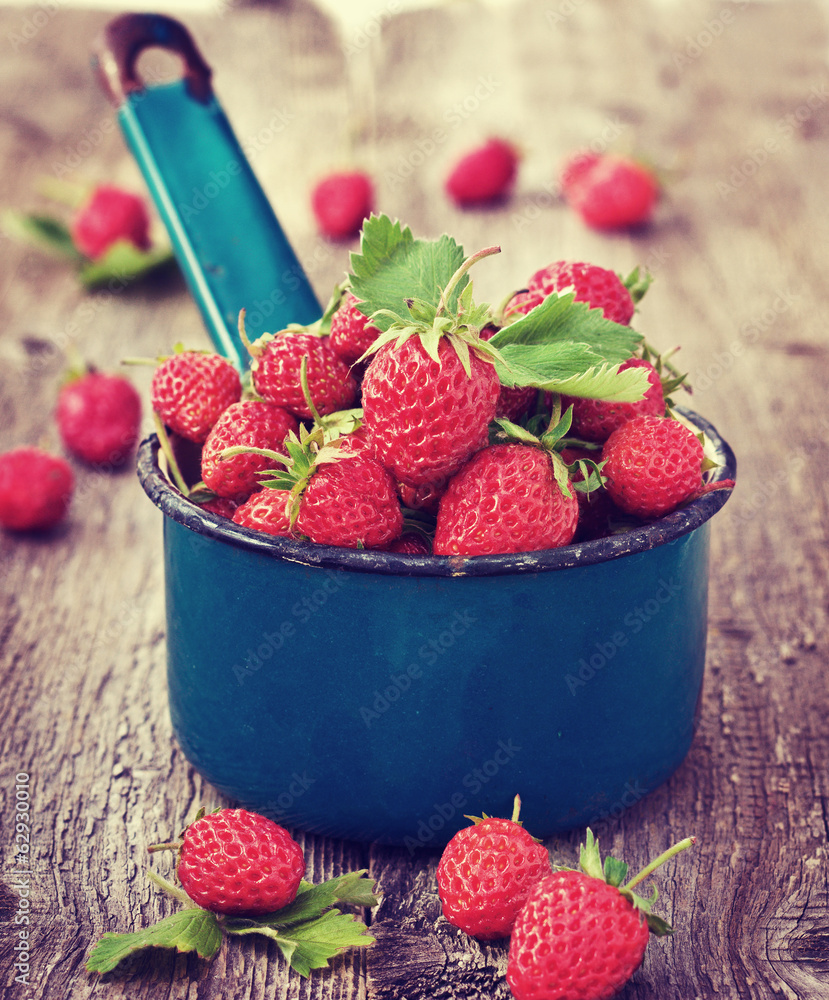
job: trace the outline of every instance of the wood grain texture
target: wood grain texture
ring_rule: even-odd
[[[691,753],[669,783],[598,823],[604,847],[637,867],[688,832],[698,845],[654,879],[678,934],[649,948],[644,965],[621,995],[624,1000],[829,997],[827,665],[827,455],[829,428],[824,399],[829,372],[826,165],[829,148],[829,76],[826,21],[819,7],[806,2],[665,4],[527,0],[492,6],[470,0],[390,18],[391,4],[341,39],[325,17],[297,0],[189,22],[216,72],[216,89],[321,298],[347,269],[347,247],[330,245],[315,234],[306,198],[311,178],[350,157],[369,165],[377,178],[378,206],[428,237],[448,230],[470,250],[500,242],[498,266],[481,263],[475,284],[482,299],[497,299],[544,263],[565,256],[623,270],[645,263],[656,277],[636,323],[662,348],[677,344],[696,390],[692,403],[726,435],[739,458],[739,488],[714,525],[708,658],[702,715]],[[313,880],[368,866],[384,897],[371,923],[377,944],[304,981],[287,972],[275,945],[233,941],[212,963],[160,953],[142,957],[100,983],[82,968],[91,942],[103,931],[138,927],[170,911],[143,877],[147,844],[176,831],[197,804],[223,801],[190,767],[172,739],[165,694],[161,525],[129,470],[109,476],[78,468],[78,497],[67,525],[43,539],[0,535],[0,787],[4,860],[8,859],[15,774],[31,775],[33,852],[32,994],[53,997],[425,998],[506,997],[504,943],[479,946],[442,920],[434,880],[438,854],[303,837]],[[49,415],[68,352],[77,351],[107,369],[126,354],[157,355],[177,341],[206,346],[198,311],[175,275],[154,286],[83,294],[63,265],[3,239],[0,248],[0,445],[57,441]],[[34,8],[0,8],[0,205],[44,207],[33,185],[42,173],[141,184],[87,66],[87,51],[106,15],[58,9],[41,24]],[[667,192],[654,226],[636,235],[604,237],[585,229],[555,198],[554,171],[567,151],[582,146],[643,150],[666,170]],[[441,196],[441,180],[452,157],[491,131],[514,136],[525,150],[520,184],[510,203],[481,212],[458,212]],[[26,996],[13,982],[13,928],[18,896],[7,869],[0,886],[0,992]],[[583,830],[548,843],[555,860],[571,862]],[[146,393],[149,372],[135,369],[135,382]],[[374,104],[363,87],[376,79]]]

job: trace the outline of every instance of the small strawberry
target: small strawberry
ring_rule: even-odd
[[[474,824],[457,832],[443,851],[436,874],[443,915],[450,923],[479,940],[491,940],[508,936],[518,914],[536,883],[552,871],[547,849],[526,831],[518,820],[520,800],[517,795],[512,819],[470,817]]]
[[[571,543],[576,531],[578,516],[578,502],[572,490],[567,494],[559,483],[553,463],[563,464],[558,456],[532,444],[493,444],[478,452],[452,479],[440,502],[433,548],[435,555],[478,555],[532,551],[559,547]]]
[[[664,417],[666,408],[661,379],[655,367],[648,361],[638,358],[632,358],[620,364],[619,371],[634,367],[647,369],[649,387],[642,399],[634,402],[608,401],[562,396],[562,407],[573,406],[571,431],[573,435],[586,441],[600,443],[605,441],[620,426],[637,415],[646,414]]]
[[[87,372],[66,382],[59,391],[55,414],[58,429],[63,443],[73,455],[92,465],[118,466],[123,464],[131,453],[140,435],[141,413],[141,400],[138,392],[129,380],[121,376],[92,371]]]
[[[529,281],[528,290],[530,296],[535,295],[542,299],[552,293],[572,287],[575,301],[587,302],[592,308],[601,309],[606,319],[624,325],[629,325],[636,309],[634,298],[628,288],[614,271],[589,263],[562,260],[553,263],[535,272]]]
[[[205,440],[212,426],[227,407],[240,400],[242,389],[239,374],[229,361],[217,354],[192,351],[183,351],[167,358],[155,369],[151,384],[151,400],[153,408],[165,425],[183,438],[199,443]]]
[[[421,533],[410,531],[404,532],[401,536],[384,547],[384,551],[409,555],[430,555],[431,549],[426,539]]]
[[[305,872],[305,862],[302,849],[285,829],[266,817],[241,809],[225,808],[197,819],[185,831],[181,841],[177,872],[184,890],[199,906],[217,913],[254,915],[277,911],[294,900]],[[155,849],[177,845],[156,845]]]
[[[78,209],[71,226],[72,240],[81,253],[92,259],[97,259],[104,255],[111,245],[120,240],[127,240],[141,250],[148,250],[150,246],[149,229],[149,218],[145,201],[141,197],[111,185],[101,185],[94,189],[89,199]]]
[[[372,183],[368,175],[361,171],[334,172],[321,180],[313,187],[311,198],[312,209],[320,232],[325,236],[333,240],[345,240],[357,234],[363,222],[371,213],[374,201],[374,192]]]
[[[372,344],[380,335],[380,330],[370,324],[368,318],[359,310],[357,298],[351,293],[346,291],[339,305],[331,316],[329,342],[331,349],[348,365],[353,365],[368,351]]]
[[[223,450],[236,446],[245,446],[279,451],[289,431],[298,432],[297,419],[283,408],[272,403],[256,400],[244,400],[232,404],[223,412],[209,432],[201,453],[201,476],[206,486],[220,497],[242,501],[261,488],[261,481],[258,474],[270,468],[273,463],[268,458],[249,452],[226,458],[220,457]]]
[[[52,527],[62,520],[68,511],[74,488],[74,475],[68,463],[62,458],[35,447],[18,447],[0,455],[0,525],[14,531],[44,530]]]
[[[506,198],[512,189],[518,171],[519,157],[515,147],[499,138],[491,138],[486,143],[462,156],[452,169],[445,182],[446,192],[457,205],[464,208],[492,203]]]
[[[512,421],[517,421],[529,411],[535,405],[538,395],[538,391],[534,386],[522,387],[512,387],[501,384],[496,410],[496,417],[502,417]],[[497,332],[497,328],[491,325],[484,328],[481,332],[481,338],[485,340],[489,339]],[[525,300],[524,304],[528,306],[525,311],[530,310],[529,300]],[[521,311],[516,304],[515,311]]]
[[[356,402],[358,395],[357,384],[347,365],[331,348],[328,337],[321,336],[305,327],[297,327],[262,336],[249,347],[252,357],[251,372],[253,385],[257,393],[265,399],[284,408],[301,419],[309,419],[315,416],[305,394],[300,376],[303,359],[306,359],[307,388],[317,414],[325,415],[348,408]]]
[[[197,502],[197,506],[206,511],[228,519],[232,520],[235,513],[239,505],[236,501],[228,498],[216,496],[208,499]]]
[[[294,533],[291,522],[291,498],[285,490],[273,488],[264,488],[252,494],[244,503],[239,505],[232,515],[233,522],[245,527],[280,537],[292,537]]]
[[[609,1000],[625,985],[642,963],[650,933],[661,936],[673,933],[671,926],[651,912],[657,891],[646,901],[631,890],[661,864],[693,844],[693,838],[686,838],[663,854],[622,887],[628,865],[609,857],[602,863],[597,843],[589,829],[580,853],[580,870],[561,869],[536,883],[515,922],[510,941],[506,979],[515,1000]]]
[[[579,156],[577,166],[571,163],[565,166],[561,182],[562,191],[568,203],[590,227],[601,230],[629,229],[645,225],[651,220],[660,192],[659,184],[653,172],[642,164],[626,156],[609,154],[589,159]]]
[[[615,504],[625,512],[641,518],[656,518],[668,513],[703,489],[704,454],[703,447],[695,433],[676,419],[651,415],[641,415],[633,418],[614,431],[605,443],[602,452],[602,472],[606,479],[606,487]]]

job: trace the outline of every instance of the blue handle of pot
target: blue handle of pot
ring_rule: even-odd
[[[244,369],[251,360],[237,330],[239,311],[245,307],[247,333],[251,339],[294,323],[309,324],[321,316],[321,306],[211,87],[211,71],[184,27],[178,21],[158,14],[128,14],[114,19],[106,28],[96,58],[98,73],[115,106],[125,140],[140,168],[167,231],[180,266],[216,349]],[[141,52],[156,46],[179,54],[185,66],[182,80],[148,87],[137,75],[136,62]]]

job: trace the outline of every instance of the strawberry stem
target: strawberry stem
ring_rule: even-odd
[[[674,845],[648,864],[624,886],[619,891],[629,890],[641,882],[660,866],[679,853],[692,846],[696,841],[696,837],[688,837]]]
[[[491,255],[502,252],[500,246],[492,246],[478,251],[465,260],[453,275],[444,289],[441,295],[436,312],[436,317],[441,315],[445,310],[452,294],[460,281],[477,261]]]
[[[512,822],[518,823],[521,805],[520,795],[516,794],[514,801],[514,805],[512,817]]]
[[[166,880],[151,869],[147,869],[147,877],[155,884],[188,907],[195,907],[195,903],[183,890]]]
[[[154,421],[157,435],[170,472],[178,488],[185,498],[189,497],[189,488],[181,472],[178,464],[168,435],[162,420],[157,412],[153,411]]]

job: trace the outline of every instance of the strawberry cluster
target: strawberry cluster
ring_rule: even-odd
[[[553,867],[546,848],[526,831],[519,820],[520,800],[517,795],[512,820],[472,816],[473,825],[460,830],[447,845],[437,866],[436,879],[444,919],[481,942],[509,937],[506,978],[514,1000],[610,1000],[641,966],[651,933],[660,936],[673,933],[672,928],[652,911],[656,890],[647,901],[634,893],[633,888],[662,863],[693,844],[693,837],[679,842],[623,885],[629,867],[609,856],[602,863],[597,842],[588,828],[577,868]]]
[[[248,529],[330,545],[445,556],[471,556],[544,550],[598,537],[662,516],[704,491],[708,460],[696,432],[673,415],[669,395],[683,380],[629,325],[649,282],[636,271],[625,281],[606,267],[562,260],[540,269],[498,309],[473,302],[470,267],[499,250],[491,247],[469,257],[449,236],[433,242],[415,240],[409,229],[383,216],[372,216],[364,226],[360,254],[351,254],[352,269],[315,325],[291,327],[249,342],[240,315],[240,330],[252,358],[247,389],[231,363],[215,354],[182,350],[160,363],[152,380],[152,402],[171,469],[179,488],[194,501]],[[200,447],[201,482],[187,482],[175,464],[176,438]]]

